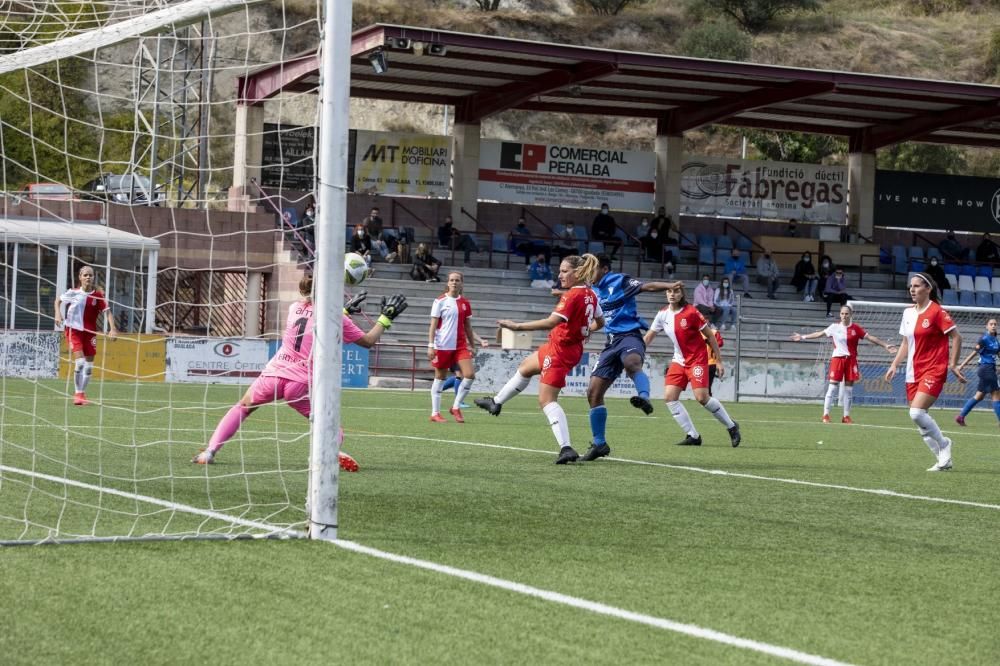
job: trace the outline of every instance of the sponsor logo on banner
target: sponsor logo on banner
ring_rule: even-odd
[[[511,203],[598,208],[605,202],[614,210],[652,210],[654,203],[655,154],[651,152],[628,151],[600,148],[483,140],[480,147],[479,199]]]
[[[847,171],[846,167],[733,159],[694,157],[682,166],[681,185],[681,209],[684,214],[762,217],[769,218],[792,218],[816,222],[845,223],[847,212]]]
[[[357,130],[356,137],[354,176],[354,191],[375,193],[438,197],[445,198],[449,197],[450,171],[450,138],[446,136],[411,134]]]
[[[369,388],[369,350],[355,345],[345,345],[342,349],[342,387],[347,388]]]
[[[168,382],[224,383],[246,383],[260,375],[268,361],[268,343],[264,340],[246,339],[186,338],[168,338],[166,345],[166,378]]]

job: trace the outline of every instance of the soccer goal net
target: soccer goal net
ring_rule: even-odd
[[[114,0],[102,3],[8,3],[0,32],[0,163],[3,211],[0,233],[0,543],[103,539],[224,538],[300,535],[305,528],[310,422],[283,404],[259,407],[208,466],[190,462],[272,355],[298,285],[313,259],[311,216],[316,157],[312,133],[319,120],[318,74],[302,64],[315,56],[323,31],[317,4],[214,0]],[[291,86],[270,89],[268,109],[246,103],[248,81],[259,74],[273,86],[290,66],[302,70]],[[61,325],[97,335],[65,335]]]

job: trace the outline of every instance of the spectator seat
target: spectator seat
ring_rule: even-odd
[[[977,276],[977,271],[975,266],[967,264],[961,266],[960,271],[960,275],[968,276],[973,278]]]
[[[970,291],[960,291],[959,294],[959,304],[963,306],[976,306],[976,300],[974,292]]]
[[[959,285],[959,278],[957,274],[951,273],[946,274],[946,278],[949,284],[947,289],[957,290]]]
[[[977,267],[977,276],[986,277],[992,280],[994,271],[992,266],[985,265],[981,265]]]
[[[944,291],[942,298],[944,305],[959,305],[959,297],[958,292],[949,289]]]
[[[976,292],[975,297],[975,301],[977,306],[982,307],[992,307],[993,301],[992,294],[987,292]]]
[[[967,275],[963,274],[959,276],[959,284],[958,289],[962,292],[969,292],[971,293],[975,291],[975,284],[973,278]]]
[[[733,241],[729,236],[725,235],[721,235],[716,238],[716,248],[721,249],[733,249]]]

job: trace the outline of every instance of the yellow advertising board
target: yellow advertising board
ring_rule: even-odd
[[[112,340],[105,336],[98,336],[97,349],[92,378],[113,381],[137,381],[164,382],[166,367],[166,337],[161,335],[123,334]],[[60,345],[60,364],[59,377],[65,379],[73,374],[73,360],[63,336]]]
[[[450,137],[437,135],[425,135],[357,130],[354,192],[426,196],[444,198],[449,197],[450,173]]]

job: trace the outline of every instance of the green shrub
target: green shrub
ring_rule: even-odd
[[[738,61],[744,61],[749,59],[752,47],[752,37],[745,32],[733,22],[724,20],[702,23],[686,31],[678,43],[678,49],[682,55],[693,57]]]
[[[1000,28],[994,28],[991,33],[986,50],[985,65],[987,77],[1000,79]]]

